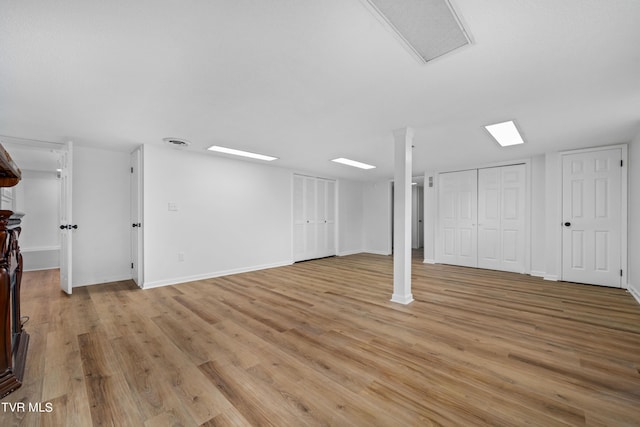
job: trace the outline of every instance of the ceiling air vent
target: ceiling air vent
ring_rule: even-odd
[[[184,148],[189,146],[190,142],[184,139],[179,138],[167,137],[168,138],[163,138],[163,141],[172,146],[178,148]]]
[[[471,39],[463,27],[453,8],[448,0],[408,0],[404,1],[390,0],[362,0],[365,5],[382,21],[417,60],[424,63],[471,43]]]

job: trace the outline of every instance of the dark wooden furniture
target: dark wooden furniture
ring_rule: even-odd
[[[29,335],[24,331],[20,309],[20,289],[22,274],[22,260],[18,240],[21,230],[20,226],[22,214],[17,214],[9,210],[0,210],[0,397],[3,397],[21,386],[23,377],[29,339]],[[0,187],[8,187],[16,185],[21,177],[21,172],[0,144]]]

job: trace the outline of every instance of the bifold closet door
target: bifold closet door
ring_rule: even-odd
[[[299,261],[329,256],[336,254],[335,243],[335,181],[299,175],[294,175],[293,188],[293,249],[294,261]]]
[[[437,262],[464,266],[477,267],[477,169],[472,170],[444,173],[439,174],[438,213],[439,218]]]
[[[518,165],[478,169],[478,267],[483,268],[521,273],[525,272],[525,229],[526,219],[525,215],[526,169],[524,164]]]
[[[313,258],[316,248],[316,238],[315,215],[316,213],[315,200],[316,183],[314,178],[296,175],[294,175],[293,213],[294,227],[294,261],[298,261]]]
[[[335,255],[336,252],[335,247],[335,181],[321,179],[317,179],[316,184],[317,195],[316,200],[316,218],[317,252],[315,257],[323,257]]]

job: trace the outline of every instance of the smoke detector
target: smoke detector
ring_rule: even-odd
[[[181,138],[169,137],[165,137],[167,138],[163,138],[163,141],[172,146],[178,148],[185,148],[189,146],[190,142],[187,140]]]

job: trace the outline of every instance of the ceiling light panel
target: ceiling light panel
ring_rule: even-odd
[[[332,159],[331,161],[342,164],[358,168],[365,169],[371,169],[375,168],[375,166],[356,161],[350,159],[342,158],[335,158],[337,159]]]
[[[487,130],[502,147],[521,144],[525,143],[513,121],[504,122],[485,126]]]
[[[246,151],[229,148],[215,145],[208,147],[209,151],[219,152],[221,153],[239,156],[245,157],[267,161],[277,160],[279,158],[275,157],[256,153]]]
[[[424,63],[471,43],[470,39],[448,0],[363,0],[375,14],[379,17],[418,60]]]

